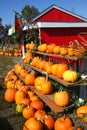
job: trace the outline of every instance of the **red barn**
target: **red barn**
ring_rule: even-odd
[[[87,19],[84,18],[78,15],[76,15],[76,14],[66,10],[55,5],[53,5],[51,6],[45,10],[38,16],[33,20],[35,22],[39,29],[40,40],[42,40],[39,42],[44,43],[48,43],[48,44],[52,43],[56,43],[58,45],[68,45],[70,41],[72,41],[76,39],[77,40],[81,43],[85,41],[87,38],[87,34],[86,36],[87,30]],[[81,34],[80,35],[79,37],[79,32],[80,33],[83,33]]]

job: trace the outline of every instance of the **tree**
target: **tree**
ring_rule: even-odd
[[[28,5],[27,5],[22,9],[21,14],[27,18],[28,18],[29,22],[33,20],[32,19],[38,15],[39,14],[39,10],[33,6],[31,7]]]

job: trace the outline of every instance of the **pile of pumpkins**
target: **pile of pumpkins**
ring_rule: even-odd
[[[34,92],[29,89],[29,85],[35,85],[39,87],[40,89],[41,81],[49,82],[48,83],[48,85],[50,81],[46,81],[46,78],[44,77],[36,77],[35,73],[30,71],[31,70],[26,70],[21,64],[17,63],[12,70],[9,71],[4,79],[4,83],[6,87],[5,93],[4,94],[4,98],[8,103],[12,103],[15,102],[16,106],[16,111],[22,114],[25,119],[24,125],[23,126],[23,130],[75,130],[73,129],[79,130],[83,130],[81,129],[83,128],[74,126],[74,124],[71,118],[68,116],[63,115],[55,119],[52,115],[47,113],[45,109],[45,105],[43,101],[36,95],[35,96]],[[69,105],[70,101],[70,97],[68,92],[66,91],[61,91],[59,92],[55,92],[54,100],[57,105],[60,106],[65,106]],[[87,114],[87,106],[80,106],[76,111],[76,115],[77,113],[78,118],[82,118],[84,114]],[[23,78],[24,82],[17,76],[19,75]],[[85,123],[87,120],[87,119],[85,116],[84,119]],[[48,86],[44,83],[44,86]],[[59,100],[59,104],[57,104],[58,102]],[[27,75],[28,77],[25,76]]]
[[[37,52],[38,51],[43,53],[54,54],[59,54],[63,56],[67,55],[72,56],[78,56],[76,57],[81,56],[86,52],[86,51],[85,47],[77,42],[78,41],[73,42],[71,42],[73,43],[68,46],[63,46],[57,45],[54,43],[47,44],[47,43],[40,44],[37,46]],[[36,49],[35,47],[36,47],[35,43],[31,42],[33,43],[27,43],[25,47],[26,47],[26,50],[32,50]]]
[[[11,49],[13,50],[0,51],[0,55],[10,56],[21,57],[22,55],[22,50],[20,49]]]
[[[61,79],[63,79],[67,82],[72,83],[78,80],[79,77],[77,72],[75,70],[69,69],[69,65],[65,63],[54,63],[51,61],[46,61],[44,58],[44,60],[38,56],[34,57],[33,56],[31,52],[26,52],[25,55],[25,59],[22,61],[26,64],[30,64],[30,65],[40,69],[44,71],[48,74],[54,75],[55,76]]]

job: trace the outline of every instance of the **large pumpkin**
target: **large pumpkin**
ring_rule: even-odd
[[[68,71],[68,67],[69,68],[67,64],[61,63],[57,65],[56,74],[58,78],[63,78],[63,74],[67,69]]]
[[[87,114],[87,105],[83,105],[85,106],[79,106],[81,107],[77,108],[76,113],[79,118],[83,117],[84,114]]]
[[[15,101],[15,94],[17,90],[14,88],[10,88],[6,89],[4,96],[4,99],[8,102],[10,103]]]
[[[68,82],[73,82],[77,81],[78,77],[78,73],[76,71],[70,70],[66,70],[63,74],[63,79]]]
[[[58,91],[60,92],[55,92],[54,97],[54,102],[59,106],[65,106],[69,105],[70,101],[70,96],[68,92],[66,91]]]
[[[27,119],[24,124],[23,129],[24,130],[43,130],[43,126],[44,126],[42,122],[41,121],[34,118],[34,117],[30,117],[32,118]]]
[[[73,126],[72,120],[68,117],[63,116],[58,118],[57,118],[54,124],[54,130],[68,130],[69,127]]]

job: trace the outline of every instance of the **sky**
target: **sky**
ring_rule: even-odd
[[[0,0],[0,16],[2,19],[2,25],[4,26],[10,24],[13,26],[14,26],[14,23],[15,15],[13,11],[14,10],[20,14],[23,8],[27,5],[31,6],[29,7],[33,6],[39,10],[39,12],[41,12],[48,8],[49,7],[54,4],[58,6],[59,7],[60,7],[69,11],[73,11],[76,14],[81,16],[85,18],[87,18],[87,0]]]

